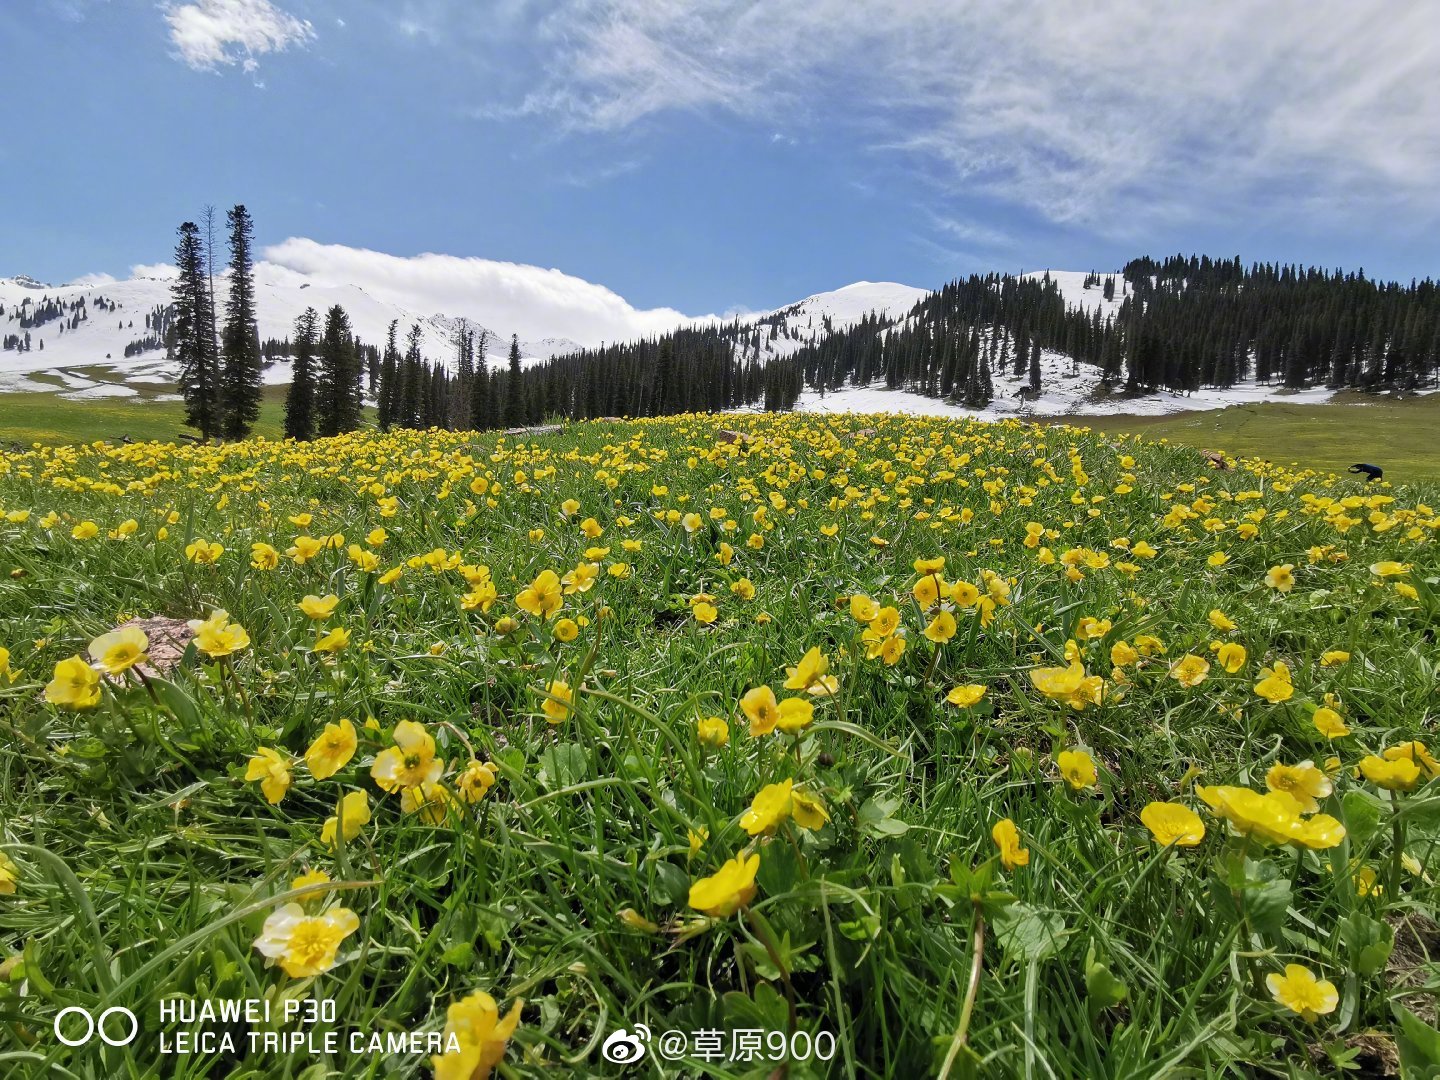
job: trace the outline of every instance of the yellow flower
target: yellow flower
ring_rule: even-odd
[[[746,601],[753,599],[756,594],[756,587],[750,579],[743,577],[729,585],[731,593],[740,599]]]
[[[1103,680],[1098,676],[1087,676],[1083,664],[1074,659],[1067,668],[1056,667],[1032,669],[1029,673],[1030,680],[1040,692],[1051,699],[1063,702],[1078,711],[1083,711],[1088,705],[1100,703],[1103,697]]]
[[[987,687],[980,684],[970,684],[954,687],[946,696],[945,701],[960,708],[968,708],[978,703],[987,691]]]
[[[1008,818],[1003,818],[994,825],[991,832],[992,839],[998,848],[1002,864],[1008,871],[1020,866],[1026,866],[1029,862],[1029,851],[1022,846],[1021,834],[1013,821]]]
[[[773,832],[792,812],[792,781],[788,779],[764,787],[756,794],[748,810],[740,817],[739,825],[752,836]]]
[[[1283,702],[1293,696],[1294,690],[1288,666],[1278,660],[1273,668],[1261,668],[1262,679],[1254,686],[1254,693],[1273,703]]]
[[[892,606],[887,606],[881,608],[874,619],[869,623],[869,630],[882,639],[891,636],[899,626],[900,616],[898,609]]]
[[[472,758],[464,769],[455,779],[456,793],[463,802],[472,804],[481,800],[485,795],[498,781],[499,769],[493,762],[482,762]]]
[[[448,1006],[444,1034],[445,1044],[458,1043],[458,1047],[431,1058],[435,1080],[487,1080],[494,1068],[504,1057],[507,1044],[519,1023],[522,1002],[517,1000],[502,1018],[495,1000],[487,993],[477,991]]]
[[[311,620],[322,620],[331,617],[340,599],[334,594],[328,594],[323,597],[318,597],[312,594],[304,597],[297,605]]]
[[[567,595],[586,592],[593,586],[598,575],[598,568],[595,564],[582,562],[564,576],[561,580],[564,587],[563,592]]]
[[[1233,642],[1227,642],[1219,645],[1216,651],[1216,659],[1227,672],[1232,674],[1238,672],[1245,665],[1247,658],[1247,652],[1243,646]]]
[[[557,680],[549,683],[546,689],[546,697],[542,704],[542,710],[548,722],[552,724],[559,724],[569,716],[574,698],[572,689],[567,682]]]
[[[1141,819],[1156,841],[1163,846],[1192,847],[1198,846],[1203,840],[1206,830],[1203,822],[1197,814],[1186,806],[1176,803],[1155,801],[1148,804],[1141,812]]]
[[[1266,585],[1282,593],[1288,593],[1294,586],[1293,564],[1288,563],[1271,567],[1267,572],[1264,579]]]
[[[923,631],[925,637],[935,643],[942,644],[952,640],[957,630],[957,624],[953,614],[946,610],[940,610]]]
[[[393,735],[394,745],[378,753],[371,769],[371,776],[382,789],[391,793],[423,783],[434,783],[440,778],[444,768],[444,760],[435,757],[435,740],[420,723],[405,719],[396,725]]]
[[[949,586],[948,595],[953,603],[959,608],[966,609],[973,607],[980,598],[979,589],[969,581],[956,581]]]
[[[727,917],[746,905],[754,898],[756,891],[755,878],[760,862],[759,854],[744,855],[740,853],[721,866],[714,875],[699,879],[692,884],[688,896],[688,906],[714,917]]]
[[[303,565],[318,555],[326,546],[323,540],[304,535],[295,536],[293,544],[286,550],[286,554],[298,565]]]
[[[1323,653],[1320,659],[1320,665],[1323,667],[1328,667],[1347,662],[1351,659],[1351,653],[1343,650],[1330,650]]]
[[[1345,828],[1330,815],[1318,814],[1306,819],[1301,818],[1301,805],[1294,796],[1285,791],[1272,791],[1264,795],[1244,787],[1196,785],[1195,792],[1214,812],[1225,818],[1238,833],[1276,844],[1295,844],[1316,850],[1328,849],[1337,845],[1345,838]]]
[[[1137,663],[1140,654],[1127,642],[1122,640],[1113,644],[1110,651],[1110,658],[1113,666],[1120,668]]]
[[[1137,635],[1134,640],[1134,646],[1141,655],[1148,657],[1166,654],[1167,648],[1159,638],[1149,635]]]
[[[740,708],[750,722],[749,732],[753,737],[768,734],[774,730],[780,718],[779,705],[772,689],[767,685],[750,689],[740,699]]]
[[[548,569],[541,572],[530,585],[521,591],[516,597],[516,605],[522,610],[534,616],[548,618],[560,609],[563,603],[563,594],[560,580],[553,570]]]
[[[1420,779],[1420,769],[1413,759],[1406,757],[1390,760],[1369,754],[1360,761],[1359,768],[1364,777],[1380,787],[1392,790],[1412,790]]]
[[[1222,633],[1233,631],[1238,625],[1232,620],[1221,610],[1217,608],[1211,610],[1208,615],[1208,620],[1211,626]]]
[[[319,781],[332,776],[350,761],[357,749],[357,735],[353,725],[349,719],[342,718],[338,723],[327,724],[324,730],[312,743],[306,752],[305,759],[310,772]]]
[[[140,628],[131,626],[96,637],[89,645],[89,655],[96,666],[108,674],[117,675],[147,660],[148,637]]]
[[[824,805],[818,798],[802,789],[794,789],[791,793],[791,816],[800,827],[813,831],[820,829],[829,821],[829,815]]]
[[[563,618],[556,621],[552,628],[552,634],[554,638],[563,643],[571,642],[578,636],[579,630],[578,624],[574,620],[567,618]]]
[[[272,964],[278,962],[287,975],[293,978],[311,977],[329,970],[335,965],[338,949],[345,939],[359,927],[358,915],[346,908],[338,907],[316,916],[307,916],[299,903],[289,903],[268,917],[253,946]]]
[[[1407,759],[1413,761],[1423,769],[1427,778],[1433,778],[1440,774],[1440,764],[1429,752],[1426,746],[1418,741],[1411,741],[1386,748],[1381,755],[1388,761]]]
[[[326,883],[331,881],[329,874],[320,869],[313,869],[292,879],[289,888],[293,890]]]
[[[1318,800],[1327,797],[1332,791],[1331,779],[1311,762],[1307,759],[1294,766],[1276,762],[1266,773],[1266,786],[1271,791],[1284,791],[1291,795],[1300,805],[1302,813],[1312,813],[1319,809]]]
[[[1187,654],[1172,665],[1169,672],[1169,677],[1180,683],[1183,687],[1192,688],[1198,685],[1207,678],[1211,665],[1201,657],[1193,654]]]
[[[802,698],[788,698],[779,702],[779,716],[777,722],[778,729],[787,734],[796,734],[811,724],[814,718],[814,707],[812,703]]]
[[[1276,1001],[1308,1022],[1314,1022],[1319,1016],[1333,1012],[1338,1004],[1339,996],[1334,984],[1327,980],[1319,980],[1308,968],[1298,964],[1287,964],[1283,975],[1279,973],[1270,973],[1266,978],[1267,987]]]
[[[431,824],[439,824],[446,819],[453,797],[447,788],[440,782],[424,782],[405,788],[401,792],[401,811],[406,814],[419,814],[422,819]]]
[[[702,744],[716,748],[723,747],[728,743],[730,736],[728,724],[721,717],[709,716],[697,719],[697,738]]]
[[[943,579],[937,574],[931,573],[919,578],[912,588],[912,594],[917,603],[923,608],[927,608],[936,603],[945,587]]]
[[[312,651],[318,653],[337,653],[347,647],[350,639],[350,631],[342,627],[336,627],[319,636],[312,646]]]
[[[348,793],[341,798],[338,814],[327,818],[322,829],[321,840],[324,845],[331,848],[335,847],[337,831],[343,841],[348,842],[358,836],[362,827],[370,821],[369,799],[365,792],[356,790]]]
[[[100,531],[98,526],[94,521],[86,520],[79,523],[72,528],[71,533],[72,538],[78,540],[86,540],[91,539],[98,535]]]
[[[1370,571],[1377,577],[1383,578],[1395,576],[1402,576],[1408,573],[1411,569],[1410,565],[1394,561],[1386,560],[1370,565]]]
[[[251,544],[251,566],[257,570],[267,571],[276,568],[279,563],[280,554],[272,545],[262,542],[256,542]]]
[[[245,777],[246,782],[260,781],[262,791],[268,802],[273,805],[278,804],[287,792],[292,780],[290,760],[271,747],[260,747],[249,760]]]
[[[885,639],[880,643],[878,652],[882,662],[888,666],[894,666],[904,654],[908,644],[907,638],[898,634]]]
[[[813,695],[822,696],[834,695],[838,690],[838,681],[832,676],[828,676],[829,663],[818,647],[812,647],[804,655],[797,666],[786,668],[787,678],[783,685],[785,689],[804,690]]]
[[[194,641],[198,650],[213,658],[221,658],[247,648],[251,642],[244,627],[230,621],[228,611],[217,609],[205,620],[191,620],[186,624],[195,635]]]
[[[1085,668],[1078,660],[1070,663],[1068,667],[1051,667],[1034,669],[1029,672],[1029,676],[1036,689],[1046,696],[1058,700],[1064,700],[1079,689],[1085,677]]]
[[[1313,724],[1319,733],[1329,739],[1341,737],[1350,734],[1350,730],[1339,713],[1329,707],[1319,707],[1312,716]]]
[[[880,610],[878,602],[863,594],[853,594],[849,600],[849,610],[852,618],[860,623],[867,624],[876,618]]]
[[[1206,563],[1213,568],[1217,568],[1223,566],[1229,561],[1229,557],[1227,553],[1223,551],[1216,551],[1207,557]]]
[[[13,895],[17,890],[19,875],[19,869],[13,861],[4,852],[0,852],[0,895]]]
[[[692,606],[692,615],[699,624],[706,625],[714,623],[718,617],[718,609],[711,603],[703,601]]]
[[[193,542],[185,547],[185,553],[188,559],[198,565],[206,565],[215,564],[226,549],[218,543],[212,543],[202,538],[198,538]]]
[[[87,709],[96,706],[101,698],[100,675],[78,655],[56,662],[52,680],[44,689],[44,699],[51,704],[74,709]]]
[[[1059,753],[1056,760],[1061,774],[1074,790],[1082,790],[1096,785],[1098,774],[1090,754],[1082,750],[1066,750]]]

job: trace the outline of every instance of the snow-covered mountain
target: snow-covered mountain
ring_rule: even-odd
[[[74,398],[130,396],[172,387],[179,373],[147,327],[147,317],[171,304],[172,278],[159,272],[122,281],[52,286],[25,276],[0,279],[0,337],[29,338],[29,349],[0,349],[0,390],[48,391]],[[511,334],[503,327],[485,327],[462,312],[424,313],[381,300],[357,285],[336,286],[302,279],[292,269],[256,266],[256,306],[261,340],[290,338],[296,318],[309,306],[323,313],[337,303],[348,313],[355,333],[367,344],[383,345],[391,320],[398,320],[401,345],[413,324],[421,327],[420,351],[429,360],[451,361],[458,329],[487,330],[488,362],[496,369],[507,362]],[[762,359],[788,355],[835,329],[843,329],[870,313],[904,315],[927,291],[894,283],[860,282],[766,312],[750,313],[735,320],[743,327],[754,327],[753,342]],[[561,336],[519,341],[523,364],[530,365],[581,347]],[[278,386],[290,382],[289,362],[281,358],[266,368],[265,382]],[[216,302],[222,316],[227,284],[224,275],[216,278]],[[21,327],[44,307],[56,315],[37,326]]]
[[[761,360],[789,356],[834,331],[846,329],[871,314],[899,320],[928,294],[928,290],[892,282],[861,281],[831,291],[815,294],[789,305],[766,312],[753,313],[737,319],[742,328],[750,327],[750,332],[739,335],[739,350],[742,356],[752,356]]]

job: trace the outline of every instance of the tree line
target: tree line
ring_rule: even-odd
[[[398,321],[391,322],[384,347],[366,346],[355,337],[343,308],[304,312],[287,341],[266,341],[263,356],[291,355],[294,374],[286,405],[285,433],[299,439],[348,431],[360,425],[367,386],[381,427],[488,429],[528,426],[558,418],[634,417],[740,408],[791,409],[806,390],[822,394],[853,386],[885,385],[981,409],[993,400],[1000,375],[1024,398],[1044,392],[1043,352],[1064,354],[1076,372],[1083,365],[1098,373],[1103,390],[1120,395],[1230,387],[1247,380],[1283,386],[1409,391],[1435,384],[1440,374],[1440,290],[1430,278],[1404,285],[1321,268],[1175,255],[1163,260],[1135,259],[1115,274],[1087,273],[1082,287],[1096,295],[1094,303],[1070,304],[1050,277],[991,273],[951,281],[906,312],[873,313],[839,330],[826,317],[790,355],[774,356],[765,343],[798,338],[783,312],[759,320],[677,328],[671,332],[524,364],[513,336],[506,366],[490,370],[488,332],[459,319],[452,331],[449,360],[423,356],[420,324],[402,335]],[[255,415],[262,351],[254,327],[248,216],[231,210],[231,290],[215,373],[207,378],[207,323],[213,327],[213,295],[195,225],[182,225],[174,315],[165,319],[166,335],[182,337],[182,385],[192,423],[202,430],[239,438]]]

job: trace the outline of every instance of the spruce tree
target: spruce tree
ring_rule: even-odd
[[[180,366],[179,389],[185,403],[185,422],[200,431],[202,439],[207,440],[219,431],[220,413],[218,370],[209,328],[212,323],[206,279],[205,258],[198,226],[192,222],[185,222],[179,228],[175,257],[178,275],[172,289],[174,306],[175,356]]]
[[[505,403],[504,422],[506,426],[513,427],[523,426],[526,422],[527,413],[518,340],[518,335],[513,335],[509,355],[507,377],[505,383]]]
[[[316,398],[316,425],[320,436],[332,436],[358,428],[361,415],[361,384],[362,370],[355,347],[348,316],[339,304],[328,310],[320,348],[320,366]]]
[[[395,411],[398,398],[399,356],[397,341],[398,319],[393,319],[389,324],[386,344],[381,364],[378,396],[378,420],[381,431],[389,431],[394,422]]]
[[[223,432],[227,438],[242,439],[248,435],[259,415],[263,384],[256,312],[252,256],[253,222],[244,205],[238,204],[227,213],[231,254],[229,290],[226,303],[221,370],[221,403],[224,415]]]
[[[316,380],[313,368],[319,328],[319,314],[314,308],[310,307],[298,317],[294,330],[294,354],[291,384],[286,397],[284,431],[286,437],[301,440],[313,439],[315,432]]]

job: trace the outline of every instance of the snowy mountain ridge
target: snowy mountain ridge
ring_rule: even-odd
[[[0,279],[0,337],[15,338],[15,347],[0,350],[0,389],[52,392],[75,398],[136,396],[135,384],[155,386],[174,382],[179,372],[147,325],[146,317],[170,305],[173,278],[152,268],[136,268],[144,271],[126,280],[49,285],[24,275]],[[355,333],[364,343],[383,347],[390,323],[396,319],[401,351],[411,326],[420,326],[420,350],[425,359],[453,364],[457,330],[485,331],[488,362],[493,369],[506,364],[511,337],[503,328],[488,328],[461,312],[422,313],[377,298],[358,285],[338,286],[304,279],[293,271],[260,263],[256,266],[256,307],[261,341],[290,338],[296,318],[309,306],[323,314],[336,303],[346,310]],[[901,314],[926,294],[925,290],[894,283],[858,282],[830,292],[818,293],[782,308],[738,316],[733,322],[756,328],[755,338],[764,359],[788,355],[833,329],[843,329],[870,312]],[[565,337],[548,336],[518,343],[525,366],[580,349],[580,345]],[[289,362],[282,357],[266,367],[266,383],[280,386],[290,381]],[[223,273],[215,278],[217,312],[222,313],[228,284]],[[42,323],[28,326],[47,305],[52,313]]]

